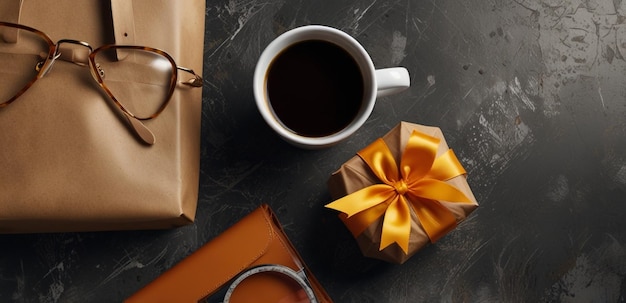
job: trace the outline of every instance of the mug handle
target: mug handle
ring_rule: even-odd
[[[378,89],[377,92],[377,97],[383,97],[395,94],[400,92],[406,89],[410,86],[410,77],[407,69],[403,67],[394,67],[392,68],[376,69],[375,74]]]

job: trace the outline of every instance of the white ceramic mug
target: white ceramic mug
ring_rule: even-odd
[[[306,25],[285,32],[270,43],[262,53],[255,69],[253,87],[257,107],[267,124],[282,138],[293,145],[307,149],[319,149],[334,145],[346,139],[361,127],[369,117],[374,107],[377,97],[387,96],[404,90],[410,86],[410,79],[408,71],[403,67],[398,67],[379,69],[375,68],[369,55],[362,46],[353,37],[342,31],[331,27],[316,25]],[[270,102],[267,87],[268,72],[275,59],[291,46],[297,43],[312,40],[322,40],[338,46],[348,53],[356,63],[362,76],[363,92],[358,111],[352,120],[344,127],[331,134],[320,136],[305,136],[297,133],[286,127],[276,115]]]

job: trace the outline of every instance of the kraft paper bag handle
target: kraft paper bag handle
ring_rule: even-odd
[[[15,23],[19,23],[22,4],[24,0],[5,0],[4,8],[0,13],[0,21]],[[11,29],[0,32],[0,38],[8,43],[16,43],[18,38],[18,29]]]
[[[111,0],[111,5],[113,24],[114,35],[116,44],[125,45],[135,45],[135,29],[133,5],[133,0]]]

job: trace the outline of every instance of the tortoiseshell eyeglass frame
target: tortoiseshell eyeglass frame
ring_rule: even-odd
[[[37,75],[32,79],[14,96],[8,100],[0,104],[0,108],[8,105],[13,102],[26,92],[37,80],[45,75],[50,70],[56,59],[61,56],[59,45],[66,43],[81,45],[89,49],[89,65],[93,78],[97,81],[99,85],[119,108],[130,117],[140,120],[147,120],[155,118],[166,108],[170,101],[178,81],[178,75],[177,70],[185,71],[194,77],[181,83],[188,86],[195,87],[201,87],[203,83],[202,77],[198,75],[191,69],[183,67],[177,65],[173,58],[165,51],[155,48],[142,46],[124,45],[104,45],[94,49],[87,43],[82,41],[66,39],[59,40],[55,43],[44,33],[36,29],[24,25],[5,22],[0,22],[0,26],[11,27],[22,30],[28,31],[37,35],[47,42],[49,47],[47,55],[43,62],[37,65]],[[170,79],[169,88],[163,103],[157,110],[157,111],[149,116],[137,116],[131,112],[121,103],[116,98],[107,87],[99,73],[95,58],[99,52],[108,49],[121,50],[126,49],[143,50],[143,51],[155,53],[167,59],[172,64],[172,71]],[[78,62],[73,62],[79,64]]]

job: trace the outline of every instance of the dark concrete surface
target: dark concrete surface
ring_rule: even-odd
[[[207,0],[200,194],[196,224],[172,230],[20,235],[0,235],[0,302],[118,302],[144,286],[259,205],[269,203],[306,262],[336,302],[626,302],[626,46],[626,2],[619,0],[559,0],[399,1],[367,0],[304,1]],[[439,126],[469,173],[468,181],[481,207],[457,228],[434,245],[425,248],[401,266],[362,257],[352,237],[332,211],[322,207],[331,200],[325,184],[330,174],[355,153],[402,121]],[[324,24],[344,30],[365,45],[377,67],[404,66],[411,72],[412,88],[398,95],[380,99],[366,125],[347,141],[327,150],[303,151],[281,141],[264,123],[254,107],[251,83],[255,62],[266,45],[281,32],[304,24]]]

